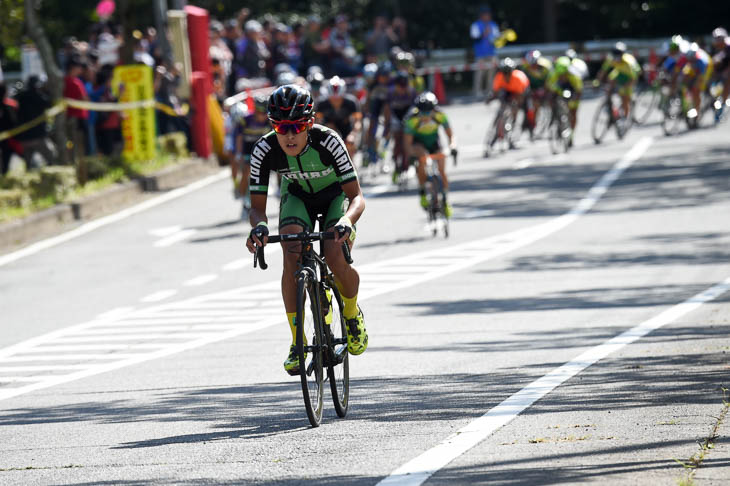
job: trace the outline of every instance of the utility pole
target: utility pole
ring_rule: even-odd
[[[164,60],[169,61],[173,58],[172,57],[171,47],[167,35],[167,12],[168,8],[167,4],[167,0],[155,0],[153,8],[154,14],[155,25],[157,32],[157,40]]]

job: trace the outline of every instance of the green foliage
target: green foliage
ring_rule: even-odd
[[[2,19],[2,25],[0,28],[0,46],[4,47],[4,53],[0,52],[0,56],[12,63],[17,64],[20,62],[21,52],[18,45],[24,30],[24,0],[0,0],[0,19]]]

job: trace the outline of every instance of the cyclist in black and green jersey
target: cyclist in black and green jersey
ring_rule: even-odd
[[[425,184],[427,179],[426,166],[429,157],[436,162],[443,182],[443,193],[445,205],[445,215],[450,218],[453,210],[447,201],[448,183],[446,172],[446,154],[442,151],[439,141],[439,127],[443,127],[449,141],[449,146],[453,155],[456,150],[456,141],[449,124],[447,116],[437,108],[438,100],[433,92],[425,92],[416,99],[415,107],[407,116],[404,122],[404,144],[405,152],[409,157],[418,158],[417,175],[419,183],[420,203],[423,208],[428,208],[428,202],[425,192]]]
[[[247,241],[247,248],[254,254],[256,247],[266,245],[268,232],[266,212],[267,194],[270,170],[282,175],[279,229],[280,234],[292,234],[308,230],[312,232],[317,213],[326,214],[325,225],[327,232],[336,229],[336,239],[324,241],[325,257],[328,265],[334,274],[344,305],[343,314],[346,320],[349,352],[355,355],[361,354],[367,348],[368,338],[361,311],[357,303],[359,276],[356,270],[345,261],[340,247],[346,240],[351,248],[355,238],[355,224],[364,210],[365,203],[354,166],[343,141],[335,131],[314,123],[314,104],[310,91],[295,85],[285,85],[276,89],[269,98],[268,115],[274,129],[255,144],[250,158],[251,232]],[[292,332],[292,344],[284,366],[288,374],[299,374],[299,363],[296,351],[296,284],[294,275],[297,268],[299,245],[295,243],[290,244],[282,243],[284,259],[282,282],[282,293],[288,321]]]

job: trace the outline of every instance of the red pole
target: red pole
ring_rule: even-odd
[[[199,157],[207,158],[211,152],[211,141],[207,102],[207,98],[212,91],[211,74],[211,66],[209,56],[209,39],[208,26],[209,16],[207,10],[193,6],[186,6],[188,34],[190,47],[192,71],[191,88],[192,125],[191,135],[193,139],[193,146]]]

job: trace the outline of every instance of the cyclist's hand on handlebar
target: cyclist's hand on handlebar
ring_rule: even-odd
[[[262,221],[257,224],[254,228],[252,228],[246,243],[247,248],[251,253],[255,253],[257,247],[264,247],[268,240],[269,231],[266,223]]]
[[[343,216],[334,227],[335,233],[334,243],[341,244],[351,238],[355,231],[352,223],[348,217]]]

